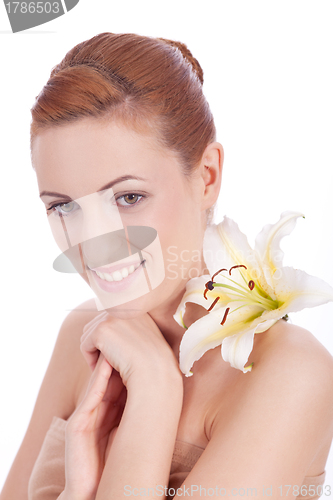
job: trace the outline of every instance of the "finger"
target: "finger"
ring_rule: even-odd
[[[105,358],[101,352],[95,368],[88,385],[86,393],[80,405],[80,413],[90,413],[96,409],[103,399],[108,386],[109,381],[112,372],[112,368]]]
[[[81,336],[81,340],[84,340],[86,337],[98,324],[106,319],[107,319],[108,313],[105,311],[102,312],[102,313],[98,315],[92,320],[86,324],[83,328],[83,335]]]
[[[96,346],[94,346],[93,340],[89,338],[100,323],[104,321],[108,315],[108,313],[104,312],[95,319],[95,320],[89,323],[91,325],[87,328],[85,332],[81,337],[80,342],[80,349],[88,365],[93,372],[98,358],[99,352]]]
[[[96,345],[96,336],[95,331],[93,328],[92,331],[86,336],[84,340],[81,340],[80,349],[88,365],[91,369],[93,371],[97,362],[100,351]]]
[[[101,417],[106,426],[108,431],[115,426],[119,425],[120,421],[121,421],[124,410],[127,397],[127,391],[124,385],[123,388],[120,392],[120,394],[115,402],[111,401],[105,402],[105,406],[103,408],[101,404]],[[105,395],[103,401],[103,403],[105,399]],[[113,397],[109,399],[113,399]]]
[[[91,347],[91,350],[87,350],[87,349],[84,344],[81,344],[80,349],[82,354],[91,370],[92,371],[94,371],[97,362],[100,354],[100,352],[95,346]]]
[[[124,388],[124,385],[121,378],[118,373],[115,369],[113,369],[112,374],[109,381],[107,389],[104,396],[103,401],[107,401],[111,403],[112,404],[119,403],[119,399],[122,392]]]
[[[84,332],[97,322],[98,322],[102,319],[105,319],[108,315],[107,311],[102,311],[101,313],[95,316],[92,320],[85,324],[83,328],[83,332]]]
[[[85,396],[86,395],[96,380],[96,379],[100,373],[100,368],[104,361],[105,360],[106,361],[104,356],[100,351],[99,354],[95,367],[91,376],[89,380]]]

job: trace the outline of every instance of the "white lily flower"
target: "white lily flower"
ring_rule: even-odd
[[[184,296],[173,318],[184,328],[183,318],[187,302],[193,302],[206,308],[209,312],[186,329],[180,345],[179,363],[181,371],[187,376],[194,375],[190,370],[196,360],[200,359],[205,352],[221,344],[222,358],[234,367],[246,373],[253,368],[245,365],[253,348],[254,334],[264,332],[288,313],[323,304],[333,300],[333,288],[322,280],[298,269],[283,267],[282,262],[284,254],[280,248],[280,240],[294,229],[297,218],[305,216],[300,213],[287,211],[281,214],[280,220],[275,225],[266,225],[256,237],[254,250],[250,246],[246,237],[240,230],[234,221],[226,217],[217,225],[213,224],[207,228],[204,240],[204,259],[210,274],[191,279],[187,284]]]

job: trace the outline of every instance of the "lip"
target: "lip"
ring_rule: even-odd
[[[125,267],[129,267],[133,265],[136,267],[141,264],[140,260],[136,260],[136,261],[117,264],[113,266],[112,265],[103,267],[93,268],[87,267],[92,271],[96,271],[104,273],[108,273],[112,274],[113,272],[123,268]]]
[[[146,261],[144,259],[139,265],[135,271],[127,276],[120,281],[115,281],[109,282],[98,277],[95,270],[90,270],[91,274],[92,274],[95,281],[99,288],[106,292],[113,293],[120,292],[130,287],[137,279],[143,271],[143,265]],[[96,270],[103,272],[102,269],[107,269],[109,273],[122,268],[127,267],[132,264],[125,265],[123,264],[118,266],[114,266],[111,268],[96,268]],[[136,262],[137,265],[140,262]]]

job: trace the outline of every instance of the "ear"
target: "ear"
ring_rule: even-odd
[[[213,206],[217,199],[220,191],[222,175],[222,170],[224,158],[224,151],[222,145],[216,141],[207,146],[202,157],[200,166],[201,174],[204,184],[204,190],[202,202],[202,210],[206,210],[212,206]]]

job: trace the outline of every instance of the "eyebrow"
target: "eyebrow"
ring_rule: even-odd
[[[96,191],[98,192],[111,188],[115,185],[122,182],[129,180],[138,180],[145,181],[146,179],[136,176],[129,175],[125,175],[117,178],[114,180],[108,183]],[[46,191],[45,190],[40,193],[39,197],[48,196],[54,196],[58,197],[72,199],[67,195],[56,192],[48,191]]]

